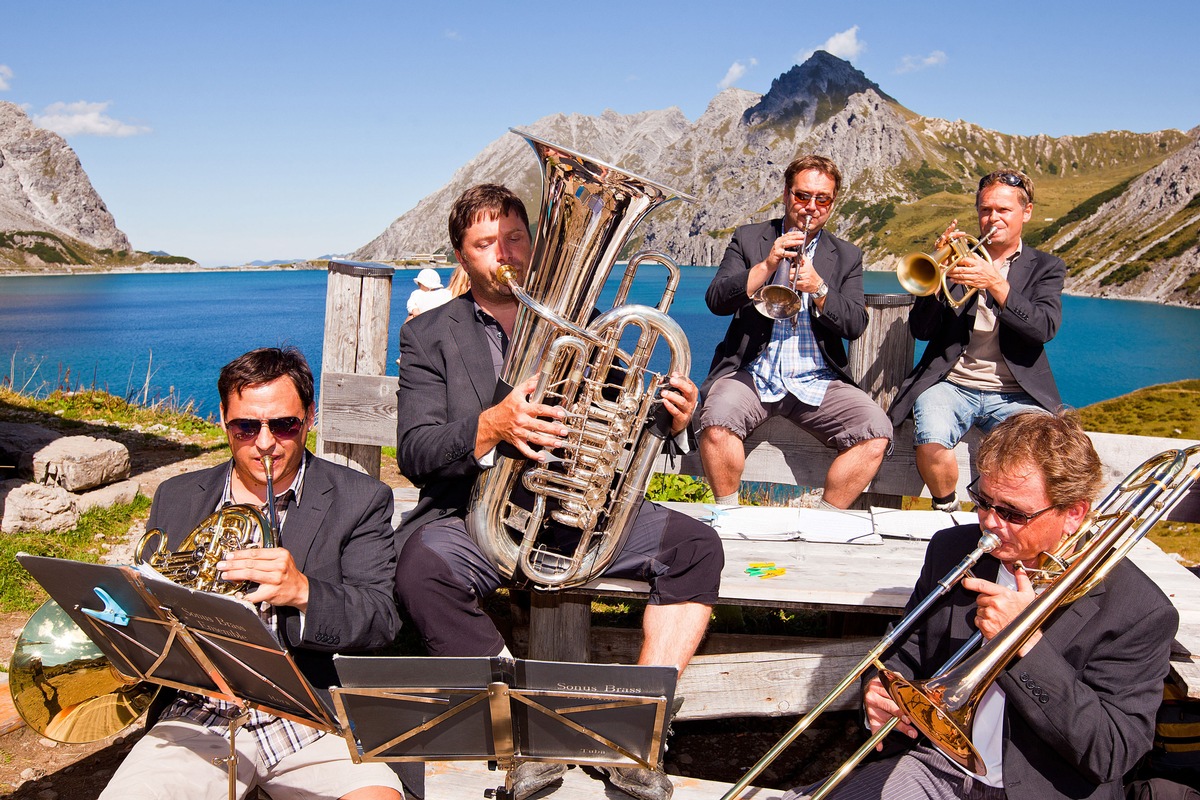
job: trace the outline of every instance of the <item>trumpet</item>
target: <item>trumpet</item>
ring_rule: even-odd
[[[774,320],[794,318],[801,308],[801,296],[797,289],[794,276],[790,286],[770,283],[765,284],[758,289],[752,298],[756,309],[765,316]],[[803,258],[804,252],[808,244],[808,235],[812,219],[811,215],[806,215],[803,229],[804,239],[797,252],[797,259]]]
[[[957,309],[967,302],[977,289],[972,287],[959,299],[952,298],[946,277],[947,272],[963,259],[977,254],[990,265],[993,261],[985,248],[997,230],[994,224],[979,240],[968,235],[951,239],[932,255],[918,252],[906,255],[897,269],[897,279],[906,291],[918,297],[932,295],[940,288],[950,306]]]

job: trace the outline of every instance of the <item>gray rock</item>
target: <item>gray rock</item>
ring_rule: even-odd
[[[0,524],[0,532],[11,533],[30,530],[57,531],[70,529],[77,524],[80,514],[76,506],[76,497],[59,486],[33,483],[17,479],[0,482],[0,499],[3,503],[3,518]]]
[[[139,491],[141,485],[135,480],[126,480],[103,486],[97,489],[79,494],[77,500],[77,506],[81,514],[94,508],[108,508],[114,505],[132,503]]]
[[[130,459],[128,450],[124,445],[117,442],[85,436],[68,436],[55,440],[32,455],[31,464],[31,479],[40,483],[54,483],[71,492],[78,492],[126,478],[130,475]]]

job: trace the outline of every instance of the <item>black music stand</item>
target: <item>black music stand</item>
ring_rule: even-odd
[[[341,686],[331,689],[338,717],[354,761],[487,760],[506,772],[504,786],[488,791],[501,800],[512,798],[512,770],[523,761],[544,761],[588,765],[633,765],[654,769],[661,763],[668,712],[678,674],[673,667],[584,664],[499,658],[334,657]]]
[[[91,564],[19,553],[17,559],[125,677],[200,694],[235,704],[241,713],[230,723],[230,754],[227,760],[230,798],[235,797],[237,757],[235,747],[235,734],[252,708],[332,733],[340,733],[335,717],[249,602],[230,596],[195,590],[168,581],[152,571],[135,567]]]

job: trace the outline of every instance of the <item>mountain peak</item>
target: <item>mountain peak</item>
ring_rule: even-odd
[[[757,104],[747,109],[743,115],[743,122],[753,126],[777,123],[801,124],[805,127],[811,127],[844,108],[849,97],[870,90],[889,101],[893,100],[862,72],[847,61],[819,49],[802,64],[795,66],[774,80],[770,89]]]

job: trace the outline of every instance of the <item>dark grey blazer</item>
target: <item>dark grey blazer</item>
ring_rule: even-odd
[[[1025,245],[1021,254],[1009,269],[1010,293],[998,317],[1000,349],[1006,364],[1022,389],[1044,408],[1054,412],[1062,403],[1043,345],[1055,336],[1061,321],[1061,296],[1066,270],[1063,260]],[[933,296],[917,298],[909,316],[909,327],[915,338],[928,343],[917,365],[906,378],[889,410],[890,419],[896,427],[907,417],[921,393],[946,377],[962,355],[973,331],[979,293],[957,310]],[[967,291],[966,287],[954,285],[951,294],[958,299]],[[991,308],[997,308],[991,297],[986,300]]]
[[[1040,641],[1025,657],[1012,660],[996,681],[1006,694],[1003,766],[1005,788],[1010,800],[1058,798],[1123,798],[1122,776],[1150,749],[1179,614],[1155,583],[1126,559],[1096,589],[1052,615]],[[974,633],[975,594],[959,586],[940,599],[884,659],[889,667],[909,677],[928,678]],[[942,530],[931,541],[909,608],[925,598],[948,572],[975,546],[981,533],[978,524]],[[999,561],[986,555],[972,572],[978,577],[994,581],[999,569]]]
[[[299,610],[281,605],[276,609],[281,641],[291,649],[295,660],[309,682],[322,691],[338,683],[331,655],[377,648],[391,643],[398,631],[399,617],[394,601],[395,559],[392,528],[393,496],[388,485],[356,471],[309,455],[299,504],[289,508],[280,541],[309,581],[309,600],[302,631]],[[159,528],[167,534],[168,546],[174,551],[194,528],[215,510],[223,494],[228,463],[175,477],[159,485],[146,528]]]
[[[717,345],[708,376],[701,387],[702,396],[717,378],[747,367],[765,348],[770,340],[773,321],[757,311],[746,292],[746,272],[767,257],[774,242],[782,234],[782,218],[737,228],[706,294],[706,302],[713,313],[722,316],[733,315],[724,340]],[[861,336],[868,323],[862,277],[862,251],[824,230],[817,245],[812,264],[830,288],[821,315],[812,318],[811,327],[825,362],[845,382],[856,385],[847,372],[848,358],[842,339],[853,340]]]
[[[409,535],[427,522],[449,516],[465,516],[475,478],[481,472],[473,456],[480,412],[492,405],[497,381],[485,328],[474,315],[474,303],[469,293],[406,322],[400,329],[400,363],[398,401],[397,461],[403,474],[422,490],[415,508],[406,513],[396,539],[398,553]]]

